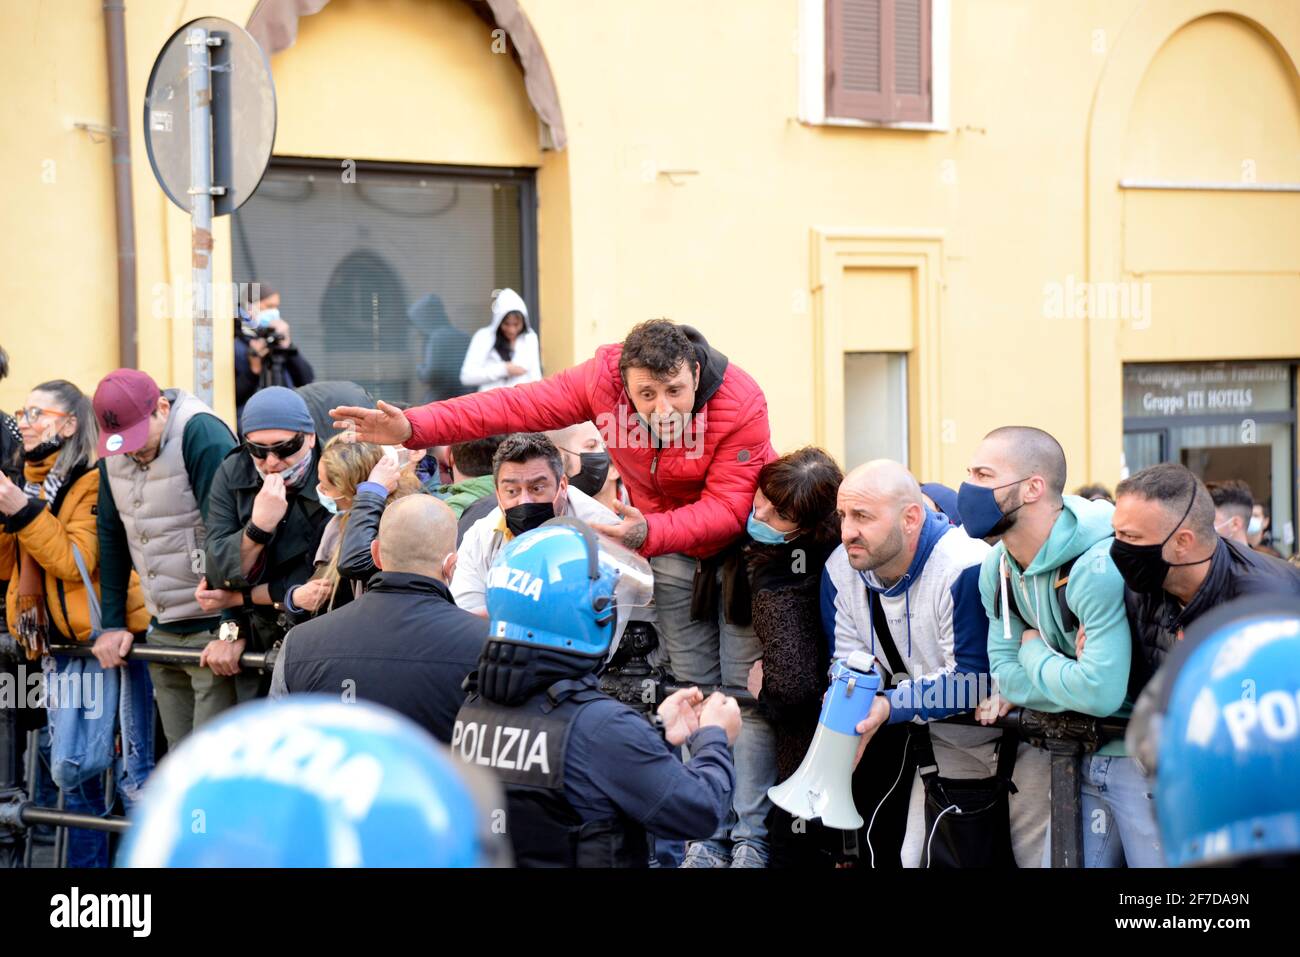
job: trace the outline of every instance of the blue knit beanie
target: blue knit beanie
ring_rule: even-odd
[[[315,433],[315,423],[303,398],[291,389],[279,386],[272,386],[261,390],[254,394],[244,406],[240,423],[241,433],[245,436],[254,431],[273,429],[309,433]]]

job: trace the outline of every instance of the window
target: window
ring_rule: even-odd
[[[1130,474],[1164,461],[1180,462],[1204,480],[1244,479],[1270,519],[1271,544],[1287,555],[1295,544],[1293,488],[1295,471],[1294,435],[1296,426],[1294,366],[1285,362],[1214,362],[1210,363],[1128,364],[1124,365],[1124,463]]]
[[[232,218],[234,276],[237,282],[263,282],[281,294],[281,315],[290,323],[293,343],[313,366],[318,380],[351,380],[383,399],[422,403],[474,391],[459,384],[460,367],[471,336],[490,321],[490,295],[495,288],[513,287],[529,305],[531,326],[538,331],[532,171],[441,168],[358,162],[352,178],[340,161],[275,160],[254,196]]]
[[[927,123],[932,121],[931,0],[826,0],[825,27],[826,116],[884,123],[907,122]]]
[[[844,353],[844,380],[845,466],[850,469],[871,460],[885,457],[908,465],[907,353]]]

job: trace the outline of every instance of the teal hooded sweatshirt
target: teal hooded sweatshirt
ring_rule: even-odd
[[[1064,506],[1048,537],[1027,568],[1022,571],[1000,541],[983,560],[980,578],[980,593],[989,622],[988,655],[995,688],[1013,704],[1045,712],[1076,711],[1099,717],[1128,713],[1126,697],[1131,655],[1131,638],[1125,610],[1123,580],[1111,558],[1113,506],[1105,501],[1089,501],[1076,496],[1064,496]],[[1086,638],[1082,657],[1075,658],[1076,631],[1065,631],[1055,586],[1059,568],[1077,556],[1065,588],[1066,603],[1082,625]],[[1004,566],[1008,576],[1000,615],[995,613],[995,597],[1000,589],[999,568]],[[1117,739],[1106,744],[1100,754],[1125,755],[1123,740]],[[1020,644],[1026,628],[1037,629],[1042,639]]]

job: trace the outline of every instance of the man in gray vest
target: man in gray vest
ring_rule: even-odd
[[[118,369],[98,384],[93,402],[98,424],[101,477],[97,510],[103,627],[93,649],[103,668],[121,665],[134,640],[125,627],[126,595],[132,573],[137,573],[151,620],[148,638],[149,645],[202,650],[217,639],[220,614],[202,609],[194,593],[204,576],[208,492],[221,462],[236,442],[227,425],[198,398],[178,389],[160,390],[149,374],[131,369]],[[256,676],[223,677],[206,667],[150,664],[149,668],[169,750],[198,725],[237,702],[237,681],[256,681]]]

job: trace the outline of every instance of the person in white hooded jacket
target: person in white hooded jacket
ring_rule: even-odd
[[[514,290],[507,288],[495,291],[492,301],[492,320],[490,325],[476,331],[465,354],[460,376],[463,386],[476,386],[480,391],[541,380],[539,339],[529,324],[527,305]]]

